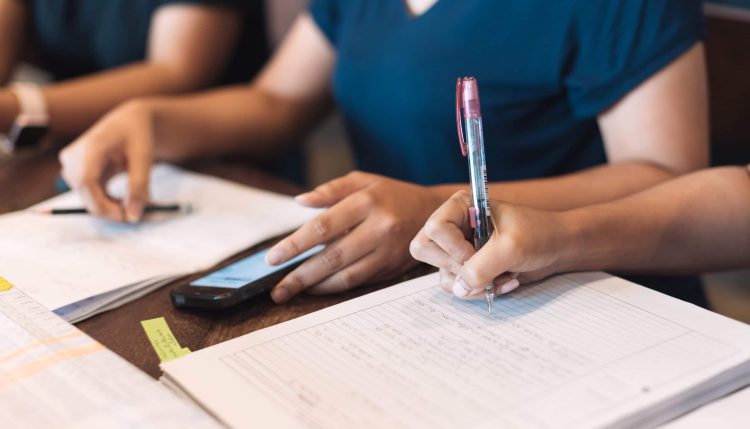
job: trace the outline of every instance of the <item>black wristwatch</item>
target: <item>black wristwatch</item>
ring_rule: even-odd
[[[40,87],[34,84],[28,83],[14,83],[11,87],[11,91],[16,97],[18,101],[20,114],[16,118],[8,135],[8,139],[10,143],[10,149],[13,150],[35,146],[41,143],[47,133],[49,126],[49,118],[46,100]]]

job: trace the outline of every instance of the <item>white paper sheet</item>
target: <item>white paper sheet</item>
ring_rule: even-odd
[[[369,428],[523,428],[651,427],[749,381],[750,327],[614,277],[593,273],[556,277],[497,300],[494,316],[488,318],[483,303],[457,301],[437,288],[435,275],[417,279],[194,353],[181,360],[164,364],[165,376],[232,427]]]
[[[0,292],[0,425],[3,429],[90,428],[153,428],[200,429],[219,428],[218,424],[198,407],[179,398],[172,392],[98,343],[41,306],[18,289]]]
[[[43,216],[28,210],[0,216],[0,273],[49,309],[56,309],[142,282],[146,286],[159,278],[186,274],[205,269],[248,247],[296,228],[313,215],[316,211],[300,207],[291,198],[251,188],[220,179],[188,172],[162,164],[154,169],[152,175],[152,198],[158,202],[192,203],[192,214],[165,215],[135,226],[102,221],[89,216]],[[80,206],[80,200],[75,193],[66,193],[36,206],[61,208]],[[120,176],[110,183],[113,195],[123,195],[126,183],[125,176]]]
[[[750,425],[750,387],[718,400],[662,426],[661,429],[705,429],[710,428],[733,429],[747,429]]]

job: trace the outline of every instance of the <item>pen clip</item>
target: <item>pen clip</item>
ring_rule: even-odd
[[[460,146],[462,154],[465,158],[467,155],[467,147],[465,141],[461,111],[462,106],[463,82],[463,78],[459,77],[456,83],[456,118],[459,141]]]

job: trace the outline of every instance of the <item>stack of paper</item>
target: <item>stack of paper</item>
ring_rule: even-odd
[[[152,197],[154,201],[188,203],[194,207],[192,213],[163,215],[137,225],[129,225],[103,221],[84,215],[44,216],[29,210],[0,216],[0,269],[4,276],[46,307],[55,311],[67,320],[74,322],[126,303],[181,276],[208,268],[253,245],[296,228],[316,212],[296,205],[292,198],[258,190],[213,177],[188,172],[161,164],[152,173]],[[67,193],[46,201],[34,208],[62,208],[81,206],[81,201],[75,193]],[[112,195],[123,195],[126,188],[126,178],[120,175],[109,184]]]
[[[219,425],[198,407],[179,398],[175,394],[34,301],[18,288],[0,292],[0,425],[3,429],[90,428],[134,428],[219,429]]]
[[[347,428],[539,428],[652,427],[750,383],[750,327],[601,272],[560,276],[497,299],[494,315],[488,317],[483,303],[456,300],[438,288],[435,274],[383,290],[194,353],[162,365],[168,385],[182,389],[230,427]]]
[[[750,424],[750,387],[713,402],[671,422],[661,427],[661,429],[703,429],[710,428],[733,429],[747,429]]]

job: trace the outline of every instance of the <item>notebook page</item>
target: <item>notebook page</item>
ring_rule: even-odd
[[[208,268],[226,258],[252,245],[294,229],[313,215],[316,211],[301,207],[288,197],[258,190],[220,179],[188,172],[162,164],[152,170],[152,199],[158,202],[190,202],[195,210],[189,215],[163,215],[137,225],[128,225],[97,220],[89,216],[44,216],[28,211],[12,213],[0,217],[0,273],[49,309],[57,309],[84,299],[158,277],[181,275]],[[81,204],[77,194],[70,192],[46,201],[37,207],[75,207]],[[126,184],[124,175],[112,180],[110,187],[114,195],[123,195]]]
[[[0,420],[4,429],[67,428],[146,428],[153,427],[183,429],[216,428],[220,426],[197,407],[182,401],[173,393],[74,327],[45,309],[18,289],[0,292]]]
[[[661,427],[661,429],[702,429],[711,428],[734,429],[746,429],[750,424],[750,387],[718,400],[673,421]]]
[[[614,277],[594,273],[557,277],[497,300],[495,313],[490,319],[482,302],[460,302],[436,288],[436,275],[420,278],[192,354],[185,359],[162,365],[168,377],[232,427],[248,427],[258,423],[286,422],[291,427],[309,428],[390,427],[394,428],[589,427],[611,426],[725,371],[734,370],[750,359],[750,328]]]

